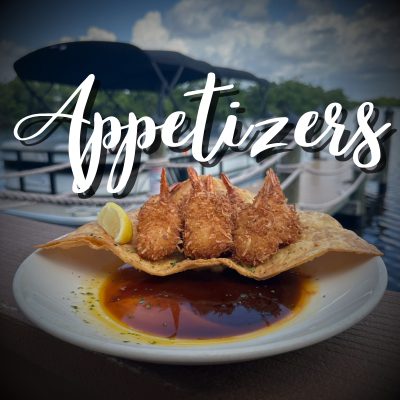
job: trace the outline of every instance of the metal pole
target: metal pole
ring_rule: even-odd
[[[386,193],[387,185],[388,173],[390,154],[390,148],[391,138],[389,137],[383,144],[383,149],[385,153],[386,157],[386,165],[384,169],[378,174],[379,186],[379,194],[381,194],[382,195]],[[384,120],[385,118],[385,123],[389,122],[393,126],[394,113],[392,109],[391,108],[387,108],[385,112]]]
[[[57,193],[56,184],[56,176],[55,172],[50,172],[49,174],[50,180],[50,184],[51,194],[55,194]],[[47,155],[49,164],[52,165],[54,164],[53,154],[50,152],[48,152]]]
[[[24,169],[21,166],[22,160],[22,156],[21,151],[17,150],[16,153],[17,155],[18,167],[19,165],[18,170],[21,171]],[[20,177],[19,180],[20,190],[24,192],[25,190],[25,182],[24,177]]]
[[[288,202],[292,204],[296,204],[299,199],[299,191],[300,175],[293,183],[289,185],[285,192],[286,197],[288,198]],[[284,157],[285,165],[290,164],[299,164],[301,157],[301,146],[296,146]]]

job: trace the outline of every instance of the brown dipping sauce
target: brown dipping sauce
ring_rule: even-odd
[[[291,314],[305,293],[304,289],[305,277],[294,271],[290,271],[265,281],[256,281],[242,276],[231,270],[225,270],[217,273],[209,270],[189,271],[166,277],[156,277],[140,272],[129,266],[123,266],[107,279],[101,291],[101,304],[113,318],[137,330],[164,338],[199,339],[206,339],[228,337],[249,333],[271,325]]]

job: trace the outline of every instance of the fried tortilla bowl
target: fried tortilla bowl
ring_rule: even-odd
[[[105,249],[111,251],[125,263],[129,264],[137,269],[152,275],[167,276],[187,270],[219,266],[223,266],[234,269],[241,275],[258,280],[263,280],[298,266],[330,252],[343,252],[374,256],[383,255],[376,247],[368,243],[359,237],[353,232],[345,229],[332,217],[323,213],[307,211],[298,211],[302,233],[298,241],[280,249],[277,253],[268,258],[265,262],[254,267],[241,264],[230,258],[192,259],[188,259],[178,252],[173,256],[157,261],[146,261],[138,255],[136,249],[136,242],[137,220],[138,210],[129,213],[133,228],[133,239],[131,243],[120,245],[115,244],[112,238],[95,222],[86,224],[62,238],[37,246],[41,248],[46,249],[60,248],[65,249],[82,246],[88,246],[94,249]],[[174,190],[174,198],[178,203],[190,192],[190,183],[186,181]],[[248,191],[240,190],[240,194],[246,202],[251,202],[254,195]],[[214,178],[215,187],[217,191],[225,192],[225,188],[220,180]]]

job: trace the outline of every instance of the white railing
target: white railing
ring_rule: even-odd
[[[319,211],[324,212],[328,212],[331,210],[337,209],[340,204],[344,202],[363,184],[367,177],[367,174],[361,172],[355,181],[344,191],[337,197],[326,202],[320,203],[299,203],[297,204],[300,209],[309,210]]]
[[[289,153],[283,152],[273,156],[257,165],[253,165],[245,169],[238,175],[231,178],[233,184],[238,185],[250,180],[275,165],[278,172],[287,173],[289,174],[282,183],[282,187],[285,191],[300,178],[301,174],[308,173],[317,176],[331,176],[338,175],[349,169],[349,165],[344,165],[338,168],[324,169],[323,170],[312,167],[312,161],[305,163],[284,164],[278,163]],[[88,199],[81,199],[76,197],[71,194],[60,194],[56,195],[25,192],[13,190],[4,190],[0,192],[0,198],[12,199],[35,202],[45,202],[58,204],[73,205],[83,204],[88,205],[99,205],[111,199],[105,196]],[[355,192],[366,179],[366,174],[361,173],[350,186],[337,197],[326,202],[320,203],[307,203],[301,202],[297,203],[298,207],[305,210],[329,211],[337,208],[340,204],[344,202]],[[60,171],[70,167],[70,163],[63,163],[49,166],[21,171],[7,173],[0,175],[0,179],[8,179],[24,177]],[[155,167],[176,168],[183,168],[194,167],[199,164],[192,162],[177,162],[161,160],[150,160],[143,162],[138,171],[143,172]],[[139,205],[148,198],[148,194],[138,194],[140,195],[131,196],[116,201],[122,204]],[[225,156],[225,161],[244,155],[238,152],[229,154]],[[291,142],[286,149],[290,150],[295,147],[295,143]]]

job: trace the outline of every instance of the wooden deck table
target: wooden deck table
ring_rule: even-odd
[[[61,341],[36,328],[17,308],[12,292],[12,279],[19,265],[32,251],[35,244],[44,242],[68,232],[70,228],[42,223],[0,214],[0,260],[1,266],[0,289],[0,343],[3,366],[1,392],[9,394],[2,399],[22,398],[63,399],[180,399],[280,399],[308,399],[382,399],[399,398],[400,392],[400,293],[387,291],[379,305],[368,317],[347,331],[321,343],[296,351],[260,360],[228,365],[206,366],[169,366],[130,361],[88,351]]]

